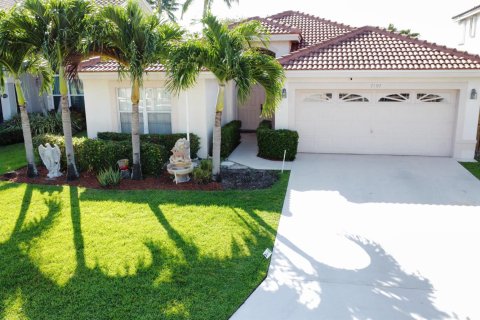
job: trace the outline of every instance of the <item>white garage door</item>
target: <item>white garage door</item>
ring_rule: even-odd
[[[299,152],[327,153],[376,154],[407,155],[443,156],[452,156],[453,137],[456,115],[456,93],[452,91],[411,90],[393,91],[357,91],[347,90],[327,91],[297,90],[296,95],[296,128],[300,136],[299,145]]]

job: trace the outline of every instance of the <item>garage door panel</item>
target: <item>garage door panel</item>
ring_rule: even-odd
[[[456,114],[456,109],[453,102],[454,92],[448,92],[449,103],[413,101],[416,96],[413,92],[411,101],[403,102],[380,102],[376,99],[372,99],[367,102],[347,102],[335,101],[312,103],[306,103],[301,100],[297,100],[296,107],[296,127],[300,137],[299,144],[299,152],[330,153],[383,154],[406,155],[448,156],[452,155],[453,136]],[[382,96],[383,93],[365,92],[364,96],[375,97]]]

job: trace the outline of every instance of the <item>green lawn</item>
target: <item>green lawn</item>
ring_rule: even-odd
[[[480,179],[480,163],[476,162],[477,163],[461,163],[463,166],[475,176]]]
[[[26,166],[25,150],[23,142],[18,144],[11,145],[5,146],[0,146],[0,175],[10,171]]]
[[[0,319],[227,319],[244,301],[266,275],[268,263],[261,254],[267,248],[272,248],[289,175],[285,173],[273,188],[259,191],[191,192],[165,191],[108,191],[69,187],[50,187],[0,182]]]

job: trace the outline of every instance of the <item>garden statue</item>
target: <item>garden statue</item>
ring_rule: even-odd
[[[47,175],[48,178],[53,179],[62,176],[62,174],[60,171],[60,164],[61,152],[59,148],[55,143],[53,148],[49,143],[45,143],[45,147],[41,144],[38,148],[40,156],[45,166],[49,172]]]
[[[171,151],[173,155],[169,158],[170,162],[167,166],[167,170],[170,174],[174,175],[176,183],[188,182],[190,179],[189,175],[193,170],[193,164],[190,157],[190,143],[187,139],[184,138],[177,140],[174,147]]]

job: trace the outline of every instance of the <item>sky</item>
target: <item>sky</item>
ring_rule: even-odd
[[[365,25],[387,27],[389,23],[393,23],[398,29],[410,29],[414,32],[420,33],[420,39],[451,47],[456,47],[460,36],[455,23],[450,18],[480,4],[480,0],[442,0],[438,1],[430,0],[335,0],[326,2],[315,0],[241,0],[229,10],[222,0],[215,0],[212,10],[213,14],[220,17],[241,18],[256,16],[264,17],[288,10],[300,11],[356,27],[361,27]],[[198,30],[199,26],[190,26],[190,21],[200,18],[203,6],[203,0],[195,0],[181,23],[192,30]]]

